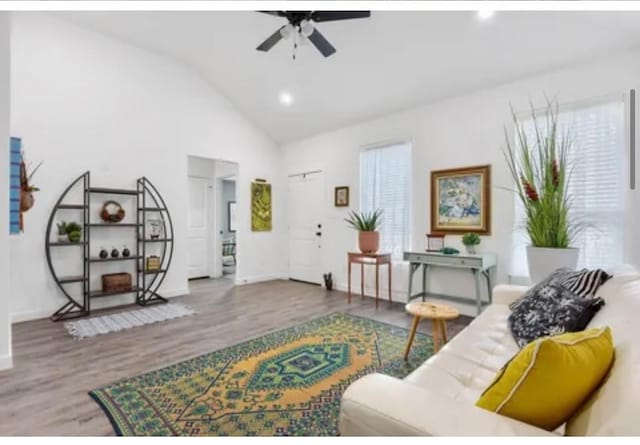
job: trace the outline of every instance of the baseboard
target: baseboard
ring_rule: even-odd
[[[248,277],[235,278],[235,285],[239,286],[241,285],[257,283],[266,281],[279,280],[289,280],[288,276],[281,274],[271,274],[267,275]]]
[[[13,367],[12,356],[0,356],[0,370],[9,369]]]
[[[391,296],[393,302],[407,303],[406,291],[402,291],[397,289],[392,289]],[[333,289],[344,292],[348,292],[348,287],[346,283],[334,283]],[[380,287],[379,292],[379,298],[383,300],[388,301],[388,289],[385,287]],[[369,298],[375,298],[375,288],[365,286],[365,296]],[[352,286],[351,290],[352,296],[360,296],[361,291],[359,286]]]
[[[10,314],[11,324],[47,318],[51,316],[60,306],[55,306],[57,307],[47,309],[28,311],[18,312]],[[184,288],[169,290],[164,290],[159,293],[164,297],[171,298],[189,295],[190,291],[188,287]],[[110,306],[102,306],[98,309],[105,309]],[[113,305],[116,306],[123,304],[121,303],[117,303]]]

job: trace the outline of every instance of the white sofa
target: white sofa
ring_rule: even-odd
[[[499,285],[494,289],[493,304],[437,353],[402,380],[380,374],[368,375],[354,382],[344,393],[341,404],[339,430],[342,435],[351,436],[379,435],[390,436],[418,435],[441,436],[468,435],[481,436],[514,435],[640,435],[640,298],[640,275],[630,266],[611,271],[615,276],[600,288],[597,294],[605,299],[606,304],[590,323],[589,327],[611,326],[616,352],[614,365],[603,385],[564,426],[552,432],[478,408],[474,405],[496,373],[518,350],[507,325],[508,304],[524,292],[527,287]]]

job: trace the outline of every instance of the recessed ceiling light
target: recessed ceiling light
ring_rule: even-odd
[[[477,12],[479,19],[484,20],[486,20],[492,17],[495,13],[495,11],[490,9],[482,9]]]
[[[293,103],[293,97],[290,93],[286,92],[281,92],[279,96],[279,100],[282,105],[289,106]]]

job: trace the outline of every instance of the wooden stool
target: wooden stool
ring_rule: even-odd
[[[442,344],[446,343],[447,339],[446,326],[446,321],[454,319],[459,317],[459,310],[444,304],[427,302],[413,302],[408,304],[404,307],[408,313],[414,316],[404,356],[404,359],[407,360],[416,332],[419,322],[422,318],[426,318],[432,320],[432,335],[434,347],[434,352],[438,352]]]

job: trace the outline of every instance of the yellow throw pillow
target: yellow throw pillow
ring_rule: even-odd
[[[566,422],[598,386],[609,370],[614,357],[614,350],[610,328],[607,327],[541,338],[525,346],[504,368],[499,371],[491,385],[484,392],[476,404],[477,406],[551,431]]]

